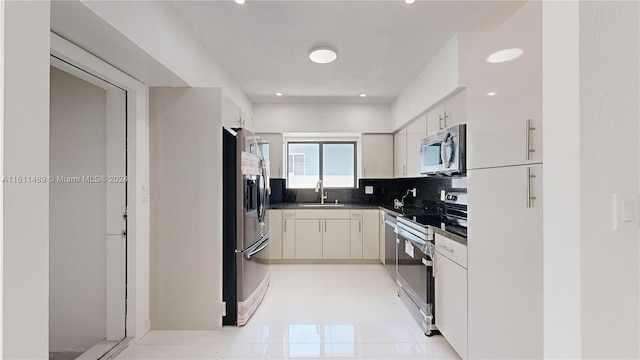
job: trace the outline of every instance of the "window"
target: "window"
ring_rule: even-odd
[[[315,188],[318,180],[322,180],[325,188],[356,188],[356,142],[287,142],[287,188]]]

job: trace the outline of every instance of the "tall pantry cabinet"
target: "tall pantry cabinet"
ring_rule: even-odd
[[[473,359],[484,358],[543,358],[542,229],[542,103],[541,3],[532,1],[523,6],[501,25],[491,32],[466,34],[462,37],[461,62],[467,87],[467,167],[469,239],[468,249],[468,357]],[[514,60],[498,63],[489,63],[486,58],[497,50],[517,47],[523,50],[522,55]]]

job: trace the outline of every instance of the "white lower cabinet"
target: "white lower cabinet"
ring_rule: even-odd
[[[350,220],[342,219],[332,219],[328,220],[320,220],[324,223],[323,234],[323,241],[321,259],[349,259],[350,239]]]
[[[295,230],[295,259],[315,259],[322,258],[323,250],[323,243],[322,220],[318,220],[296,219]]]
[[[270,239],[269,242],[269,259],[282,259],[283,255],[283,229],[282,210],[270,209],[268,212],[269,234]]]
[[[362,259],[369,260],[379,259],[380,235],[380,219],[379,210],[363,210],[362,229]]]
[[[295,259],[295,247],[296,229],[295,210],[284,210],[282,214],[282,259]]]
[[[538,359],[543,358],[543,297],[542,198],[542,164],[528,166],[518,166],[476,170],[469,170],[467,174],[469,238],[468,251],[468,358],[481,358],[504,359],[525,358]]]
[[[378,236],[379,248],[379,259],[380,261],[384,266],[385,262],[385,238],[384,240],[385,234],[385,212],[381,210],[379,212],[379,232]]]
[[[271,247],[273,254],[269,255],[271,259],[294,260],[344,260],[355,259],[375,260],[379,258],[380,210],[326,210],[310,209],[308,210],[270,210],[270,223]]]
[[[351,219],[350,222],[350,259],[363,259],[363,238],[362,219]]]
[[[459,244],[436,233],[435,276],[435,310],[436,326],[461,358],[467,359],[467,278],[466,259],[466,248]]]

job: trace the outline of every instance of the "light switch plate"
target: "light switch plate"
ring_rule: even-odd
[[[614,212],[613,223],[614,231],[636,231],[639,229],[638,224],[639,209],[638,204],[638,199],[639,197],[637,193],[615,193],[613,197],[613,208]]]
[[[374,192],[373,186],[365,186],[365,194],[373,194]]]

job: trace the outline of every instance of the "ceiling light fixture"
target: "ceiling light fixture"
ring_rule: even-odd
[[[366,93],[362,93],[358,96],[362,97],[366,97],[368,95]]]
[[[238,4],[244,4],[245,2],[245,0],[233,0]]]
[[[488,91],[487,96],[495,96],[496,94],[496,92],[489,92]]]
[[[320,64],[327,64],[332,62],[337,59],[337,54],[336,50],[330,47],[326,46],[316,47],[311,49],[309,53],[309,59],[314,62]]]
[[[523,54],[523,50],[519,48],[511,48],[507,49],[503,49],[492,54],[487,57],[486,61],[490,63],[500,63],[510,61],[515,59],[519,57]]]
[[[411,4],[415,2],[415,0],[406,0],[404,1],[408,4]]]
[[[276,96],[282,96],[283,94],[279,92],[278,93],[277,91]]]

